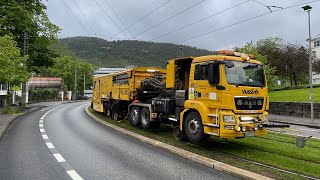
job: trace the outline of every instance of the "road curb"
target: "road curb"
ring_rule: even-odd
[[[120,133],[134,138],[143,142],[162,149],[177,155],[195,162],[206,166],[231,175],[238,177],[242,179],[254,179],[259,180],[266,179],[264,180],[271,179],[271,178],[242,169],[208,158],[199,155],[179,148],[171,145],[166,144],[162,142],[149,138],[125,129],[119,127],[102,120],[91,113],[89,112],[88,108],[89,106],[85,108],[85,110],[86,114],[96,121],[106,126],[115,130]]]

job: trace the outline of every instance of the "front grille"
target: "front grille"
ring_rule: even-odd
[[[235,102],[235,105],[237,110],[261,110],[263,106],[264,98],[262,97],[236,97],[234,98]]]

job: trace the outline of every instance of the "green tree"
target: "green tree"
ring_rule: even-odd
[[[74,88],[74,72],[76,66],[77,68],[77,81],[78,91],[79,91],[83,93],[83,78],[85,75],[86,79],[86,87],[88,87],[92,86],[92,77],[94,68],[92,64],[82,61],[75,57],[69,56],[63,56],[54,59],[55,63],[55,65],[49,68],[48,69],[46,75],[53,76],[57,76],[62,78],[64,82],[65,86],[65,90],[73,90]]]
[[[20,50],[17,46],[17,44],[13,39],[13,37],[9,36],[5,35],[7,36],[0,36],[0,83],[6,83],[10,86],[19,85],[23,82],[26,82],[30,76],[30,74],[27,70],[27,68],[25,64],[28,58],[28,56],[21,57]],[[8,91],[8,96],[9,94],[9,89]],[[9,98],[8,101],[9,103]]]
[[[269,90],[273,90],[274,89],[276,85],[276,81],[278,78],[275,74],[277,70],[276,71],[276,67],[271,67],[271,66],[268,61],[266,56],[261,55],[258,50],[256,46],[251,43],[247,43],[244,47],[240,48],[239,47],[239,51],[245,53],[254,55],[254,58],[259,61],[263,63],[266,75],[267,83],[268,81],[268,86]]]
[[[278,66],[281,67],[282,74],[286,73],[290,81],[291,86],[296,85],[294,86],[298,86],[298,82],[307,83],[308,75],[308,54],[309,54],[306,48],[305,47],[298,44],[293,44],[289,43],[282,46],[281,56],[282,66]]]
[[[271,66],[276,66],[277,70],[276,75],[277,75],[290,81],[291,85],[297,86],[299,82],[305,83],[307,79],[308,69],[307,70],[308,64],[308,53],[306,49],[302,46],[298,44],[287,43],[287,44],[283,43],[282,39],[269,37],[258,41],[256,46],[258,50],[262,55],[266,56]]]
[[[58,38],[56,36],[59,31],[59,27],[51,23],[48,18],[45,11],[46,7],[41,0],[2,0],[0,4],[0,36],[7,35],[12,35],[17,43],[17,45],[22,51],[24,44],[24,38],[27,37],[29,53],[29,58],[27,62],[28,67],[33,71],[39,72],[41,69],[41,67],[47,67],[53,65],[53,58],[58,56],[55,52],[49,48],[50,43]]]

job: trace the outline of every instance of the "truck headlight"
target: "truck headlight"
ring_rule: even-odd
[[[226,123],[235,123],[233,124],[237,123],[235,121],[235,117],[233,116],[223,116],[223,121]]]
[[[260,123],[267,123],[268,121],[268,116],[266,116],[268,115],[264,116],[262,122]]]

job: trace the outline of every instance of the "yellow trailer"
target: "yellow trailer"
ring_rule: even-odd
[[[93,91],[92,106],[95,111],[104,113],[108,116],[112,116],[114,119],[123,118],[125,115],[127,108],[124,107],[129,105],[134,100],[147,98],[149,96],[154,96],[160,94],[157,92],[145,92],[143,97],[138,97],[142,93],[141,83],[147,79],[157,77],[155,79],[164,84],[166,71],[163,69],[151,67],[137,67],[125,71],[104,75],[94,77],[93,87]],[[144,87],[144,91],[148,91],[147,87]]]

